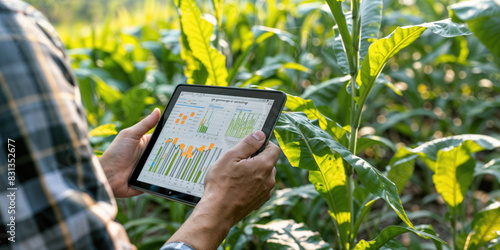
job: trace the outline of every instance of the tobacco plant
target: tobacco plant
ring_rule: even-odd
[[[340,1],[326,0],[336,24],[335,46],[337,59],[341,67],[350,79],[346,89],[350,96],[350,103],[345,103],[345,110],[350,112],[349,124],[341,125],[320,113],[311,101],[289,95],[287,106],[290,110],[301,113],[283,113],[275,131],[281,146],[291,165],[309,170],[309,179],[323,198],[327,201],[329,212],[334,223],[338,241],[336,249],[378,249],[397,235],[407,232],[413,232],[424,238],[432,238],[438,245],[445,242],[435,236],[431,227],[425,226],[416,228],[409,220],[403,208],[398,192],[405,185],[396,186],[392,181],[366,161],[355,155],[374,138],[357,138],[362,114],[365,108],[369,109],[368,96],[376,84],[383,83],[394,89],[380,74],[389,59],[399,51],[413,42],[426,30],[445,37],[471,35],[470,31],[463,25],[455,23],[448,19],[414,26],[398,27],[389,36],[376,40],[381,19],[382,1],[351,1],[350,11],[344,12],[345,5]],[[475,152],[469,149],[460,151],[463,144],[444,143],[435,148],[441,161],[434,178],[437,190],[444,197],[451,209],[454,248],[456,244],[455,206],[460,202],[457,194],[464,194],[472,181],[474,164],[470,153]],[[383,198],[407,226],[388,226],[373,241],[362,240],[356,243],[359,227],[374,201]],[[492,149],[500,146],[495,139],[488,137],[490,145],[475,148],[476,152],[480,149]],[[356,188],[369,190],[370,194],[357,201]],[[486,242],[485,236],[480,234],[478,241],[472,233],[473,244],[481,245]],[[465,145],[469,145],[476,136],[469,136],[463,140]],[[466,163],[468,171],[456,171]],[[455,199],[452,203],[448,202],[449,191]],[[403,172],[407,181],[411,175],[410,171]],[[362,186],[355,182],[354,177],[355,172]],[[456,141],[456,138],[448,138],[443,141]],[[493,231],[486,230],[490,239]],[[401,182],[400,175],[393,179]],[[462,181],[466,182],[461,185],[456,184]],[[424,155],[432,155],[429,151]]]

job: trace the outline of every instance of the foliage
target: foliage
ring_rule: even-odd
[[[157,107],[164,108],[174,87],[180,83],[207,84],[280,89],[288,93],[287,112],[283,114],[274,134],[284,153],[277,165],[277,190],[269,202],[233,228],[222,245],[223,249],[255,249],[321,248],[348,249],[398,248],[423,244],[432,249],[494,247],[498,220],[499,180],[500,96],[500,60],[496,40],[498,28],[497,1],[416,1],[414,5],[395,0],[351,1],[214,1],[210,4],[187,0],[166,2],[145,1],[143,11],[119,10],[100,25],[78,31],[60,27],[78,79],[91,130],[91,141],[98,153],[104,151],[118,131],[134,124]],[[186,206],[155,197],[142,195],[134,198],[119,200],[119,221],[123,223],[132,241],[141,249],[158,248],[176,230],[190,213]],[[441,200],[443,209],[429,210],[427,205],[437,205]],[[407,232],[412,234],[409,244],[400,235]],[[414,212],[415,202],[420,208]]]

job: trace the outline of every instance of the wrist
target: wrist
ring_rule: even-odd
[[[198,214],[207,220],[207,226],[213,226],[223,231],[227,234],[232,226],[238,222],[235,216],[235,214],[232,210],[228,208],[226,202],[222,201],[216,197],[208,194],[203,196],[193,212],[193,214],[198,215]]]
[[[204,195],[201,201],[197,205],[190,216],[183,224],[181,227],[168,241],[169,242],[181,241],[191,246],[196,249],[216,249],[228,234],[235,220],[233,216],[224,208],[224,203],[223,203]]]

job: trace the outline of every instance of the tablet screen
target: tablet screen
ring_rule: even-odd
[[[273,99],[254,98],[182,91],[164,125],[138,177],[139,181],[168,189],[201,197],[204,190],[204,181],[208,169],[217,159],[234,146],[245,136],[255,131],[261,130],[274,103]]]

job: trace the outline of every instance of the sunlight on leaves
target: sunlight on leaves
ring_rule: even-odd
[[[106,137],[111,135],[115,135],[118,133],[115,125],[113,124],[107,124],[96,127],[89,132],[89,137]]]
[[[182,12],[181,19],[183,30],[186,35],[189,46],[193,54],[193,56],[202,62],[208,72],[208,85],[224,86],[228,86],[226,79],[228,75],[226,67],[226,58],[216,49],[211,46],[210,39],[213,33],[214,28],[212,24],[201,17],[200,11],[194,0],[182,0],[180,8]]]

